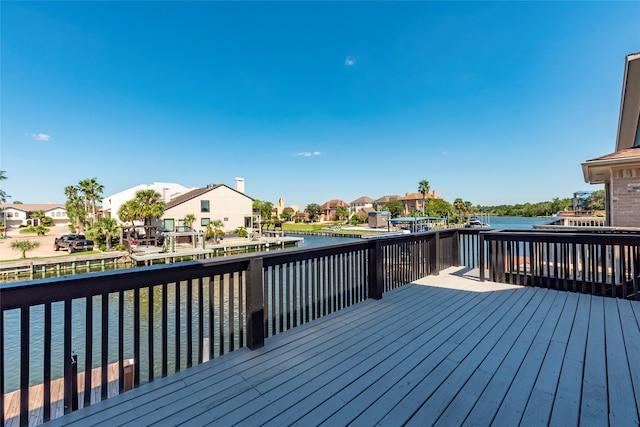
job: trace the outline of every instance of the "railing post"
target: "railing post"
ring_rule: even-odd
[[[72,351],[71,358],[72,380],[71,388],[72,400],[71,405],[72,403],[72,411],[78,410],[78,372],[77,353],[74,351]],[[89,373],[85,373],[85,375],[91,375],[90,371]]]
[[[484,235],[481,231],[479,234],[478,244],[479,260],[479,278],[480,282],[485,282],[485,252]]]
[[[382,244],[376,239],[374,239],[368,251],[368,297],[374,299],[381,299],[383,292],[383,263]]]
[[[442,259],[441,247],[440,238],[440,230],[434,234],[434,250],[433,263],[434,269],[432,270],[434,275],[439,275]]]
[[[264,305],[262,285],[262,279],[263,257],[256,257],[250,259],[247,271],[246,284],[246,295],[247,307],[246,314],[247,336],[247,347],[252,350],[259,348],[264,346]]]

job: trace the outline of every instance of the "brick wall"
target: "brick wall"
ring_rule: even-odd
[[[611,192],[611,225],[617,227],[640,227],[640,166],[633,168],[629,168],[613,169],[611,175],[611,182],[610,186]]]

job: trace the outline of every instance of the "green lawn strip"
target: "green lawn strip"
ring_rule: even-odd
[[[87,251],[85,252],[77,252],[70,254],[64,254],[46,257],[28,257],[25,259],[20,258],[5,260],[0,260],[0,263],[14,262],[25,261],[31,261],[48,259],[57,258],[64,258],[68,257],[77,256],[80,254],[84,255],[99,254],[103,252],[97,251]]]

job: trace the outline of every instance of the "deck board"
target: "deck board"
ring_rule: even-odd
[[[597,423],[621,425],[637,425],[640,394],[640,364],[635,360],[640,350],[640,303],[551,290],[512,286],[497,287],[445,273],[440,277],[429,277],[385,294],[381,300],[368,300],[267,339],[263,348],[252,351],[243,348],[223,356],[52,421],[50,425],[150,425],[162,422],[192,426],[211,425],[396,425],[406,423],[414,425],[575,425]]]

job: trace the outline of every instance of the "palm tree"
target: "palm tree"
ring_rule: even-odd
[[[425,203],[426,195],[430,190],[430,185],[428,181],[423,179],[419,183],[418,187],[418,191],[422,194],[422,210],[423,216],[425,213]]]
[[[45,211],[43,210],[36,210],[32,212],[31,211],[30,218],[33,219],[37,219],[38,221],[38,225],[43,225],[44,218],[46,217]],[[34,226],[36,225],[34,224],[33,224]]]
[[[139,206],[136,200],[129,200],[121,205],[118,211],[118,216],[123,223],[131,222],[131,227],[135,226],[134,221],[141,219]]]
[[[194,214],[190,213],[191,214],[186,214],[183,220],[185,225],[189,227],[190,228],[192,228],[192,224],[196,221],[196,218]]]
[[[224,231],[222,229],[224,225],[224,224],[220,219],[212,221],[207,227],[206,234],[207,238],[211,237],[211,235],[214,239],[214,241],[216,244],[220,241],[219,240],[218,236],[222,236],[224,235]]]
[[[98,233],[106,238],[106,250],[108,251],[112,249],[111,240],[113,236],[117,235],[119,227],[117,221],[113,218],[103,217],[94,224],[94,229]]]
[[[4,191],[0,189],[0,203],[4,203],[6,202],[6,198],[9,197]],[[4,171],[0,170],[0,181],[7,180],[6,171]]]
[[[461,222],[462,216],[465,210],[465,202],[460,198],[456,198],[453,203],[453,206],[458,216],[458,222]]]
[[[85,206],[89,211],[88,207],[91,206],[91,216],[92,224],[96,219],[96,200],[102,201],[102,194],[104,190],[104,186],[98,183],[96,177],[83,180],[79,182],[79,187],[83,194],[84,200],[85,202]]]
[[[64,193],[67,197],[66,207],[67,215],[75,230],[76,231],[83,232],[86,218],[86,210],[82,198],[78,194],[78,188],[73,186],[67,186],[64,191]]]
[[[26,259],[26,252],[37,248],[41,243],[27,240],[18,240],[20,241],[15,241],[11,243],[12,249],[22,252],[21,259]]]
[[[152,189],[145,190],[140,190],[136,192],[135,201],[138,203],[140,216],[144,221],[144,225],[151,225],[151,220],[155,218],[161,218],[165,211],[166,204],[162,199],[162,197],[159,193]]]

